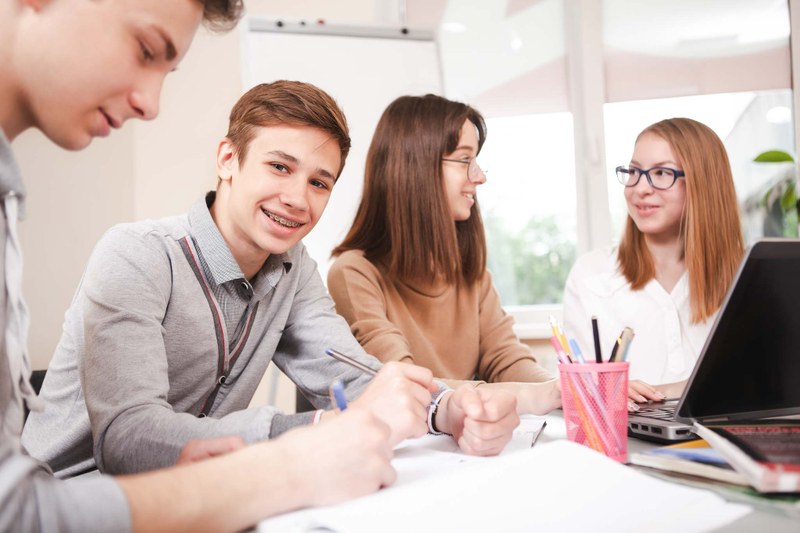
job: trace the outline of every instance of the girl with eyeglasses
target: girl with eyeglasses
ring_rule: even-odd
[[[729,162],[723,143],[710,128],[689,118],[673,118],[651,125],[638,135],[630,164],[617,169],[617,176],[623,185],[628,211],[626,226],[619,246],[593,251],[579,258],[569,274],[564,295],[564,318],[567,333],[575,336],[586,352],[593,346],[591,316],[597,315],[602,349],[607,359],[617,337],[626,325],[636,332],[627,357],[630,364],[629,398],[635,402],[656,401],[680,395],[700,353],[715,317],[743,256],[744,248],[737,201]],[[638,405],[631,403],[631,410],[638,410]]]
[[[542,414],[560,406],[560,391],[557,380],[536,362],[529,347],[519,341],[512,329],[512,318],[505,313],[486,266],[486,242],[476,195],[477,188],[487,180],[476,159],[486,138],[485,119],[472,107],[431,94],[421,97],[402,96],[388,106],[377,125],[367,157],[363,194],[353,225],[342,243],[332,252],[336,259],[328,273],[328,287],[339,313],[349,322],[352,331],[367,352],[384,361],[404,361],[427,367],[450,384],[474,382],[479,393],[485,387],[505,389],[517,397],[517,412]]]

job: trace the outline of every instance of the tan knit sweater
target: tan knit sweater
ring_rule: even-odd
[[[536,362],[529,348],[518,340],[512,329],[513,319],[503,311],[498,295],[488,272],[475,285],[458,287],[441,283],[423,287],[391,281],[359,251],[349,251],[339,255],[328,273],[328,288],[336,304],[337,312],[343,316],[351,326],[351,331],[367,352],[384,361],[405,361],[429,368],[437,378],[464,380],[535,382],[547,381],[554,378]]]

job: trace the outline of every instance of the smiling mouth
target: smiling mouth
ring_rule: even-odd
[[[285,227],[292,228],[296,228],[304,225],[303,223],[292,221],[270,212],[262,208],[262,212],[268,217],[279,224]]]
[[[117,122],[107,113],[101,108],[99,110],[104,117],[108,123],[111,128],[118,129],[121,125]]]

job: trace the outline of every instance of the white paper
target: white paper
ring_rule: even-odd
[[[398,472],[398,480],[393,486],[370,495],[337,505],[291,513],[261,522],[259,532],[298,532],[322,530],[345,533],[448,531],[481,532],[551,531],[634,532],[699,532],[720,527],[749,513],[750,507],[726,502],[712,492],[670,483],[651,477],[615,462],[585,447],[566,441],[539,443],[530,448],[530,430],[523,426],[515,435],[513,443],[497,458],[476,458],[461,454],[450,438],[430,436],[404,443],[397,450],[393,464]],[[527,448],[522,444],[527,436]]]

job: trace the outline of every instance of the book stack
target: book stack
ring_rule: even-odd
[[[800,421],[764,421],[750,424],[744,423],[705,426],[698,423],[694,424],[693,431],[710,444],[735,470],[741,474],[753,488],[763,493],[800,493]]]
[[[749,486],[747,479],[741,474],[735,470],[731,466],[720,453],[709,445],[707,441],[700,439],[657,448],[631,455],[630,463],[635,465],[704,478],[731,484],[743,486]]]

